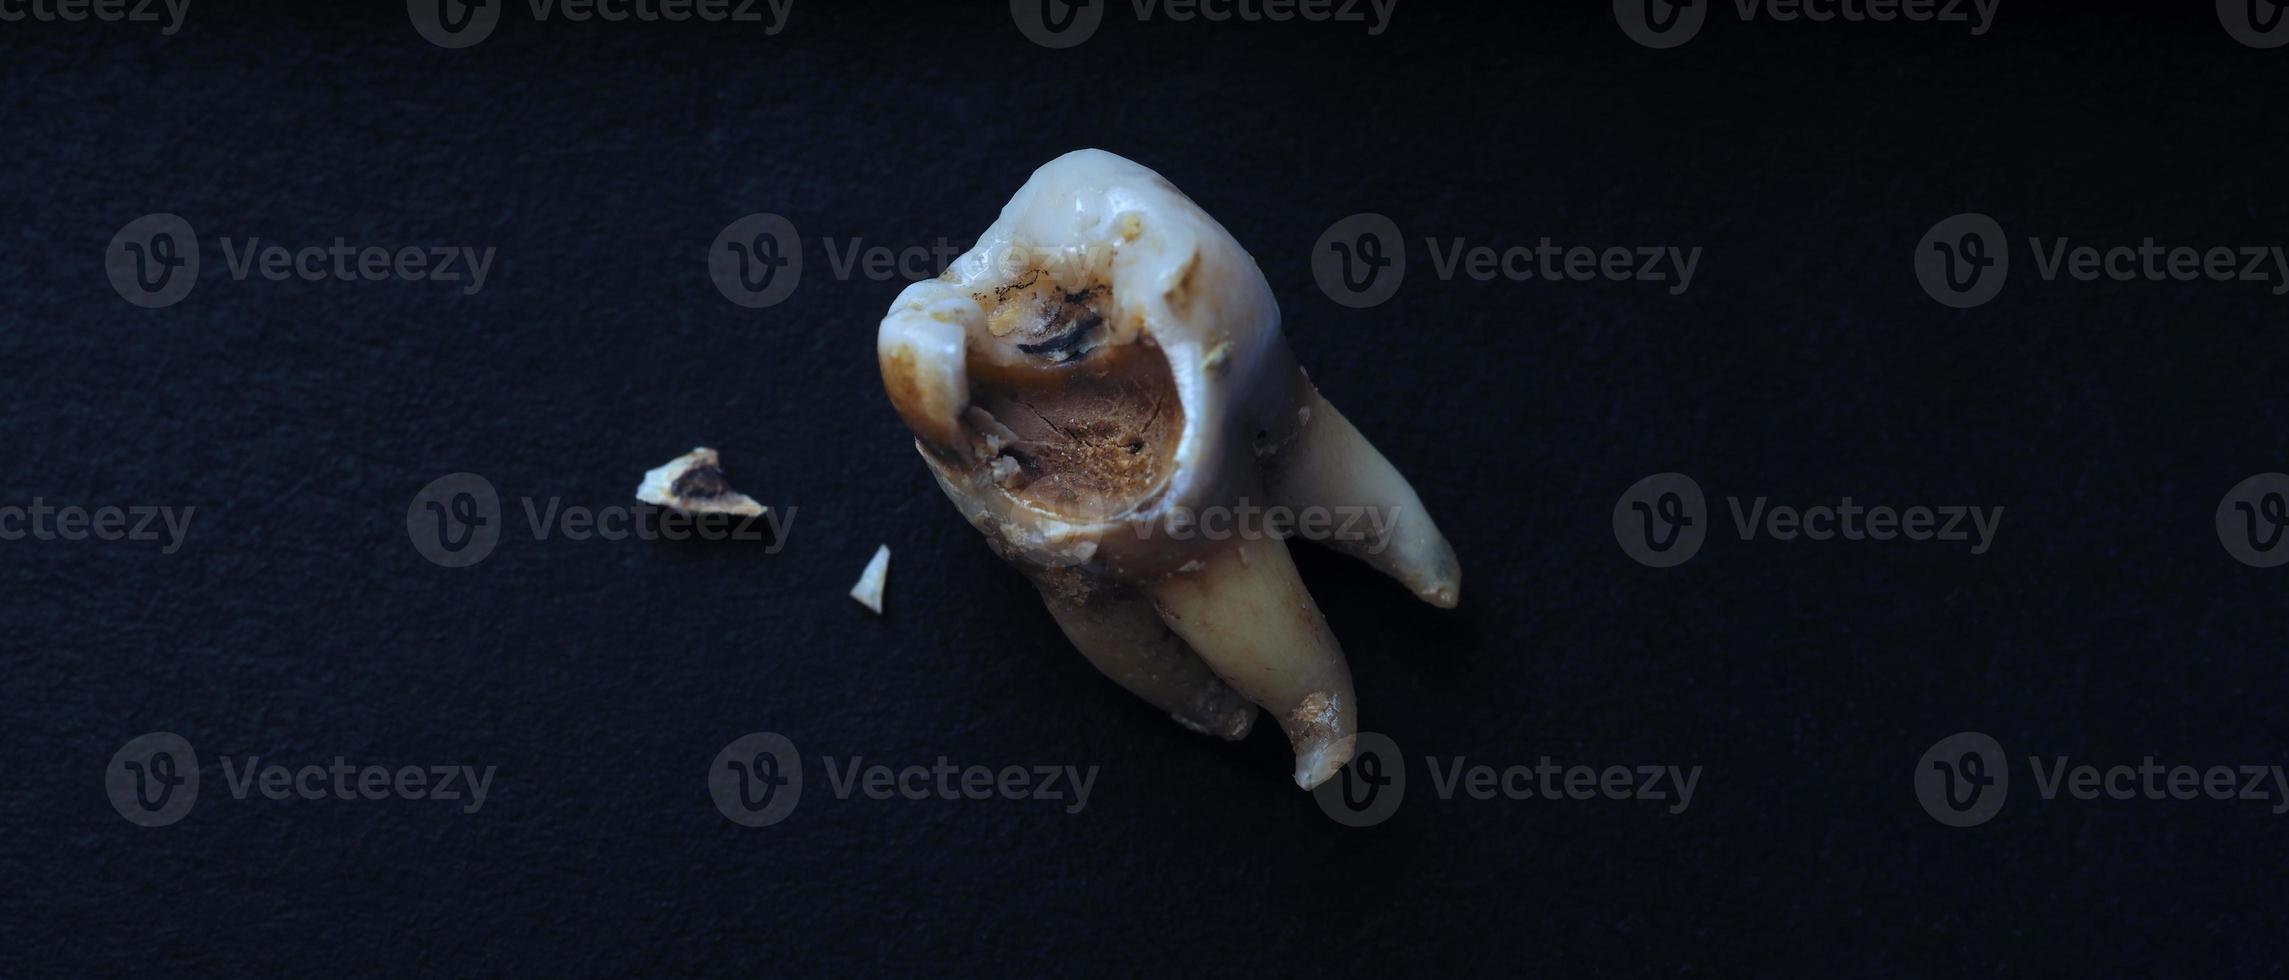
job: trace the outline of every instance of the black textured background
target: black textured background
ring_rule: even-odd
[[[2285,51],[2234,44],[2206,2],[2122,14],[2005,4],[1987,36],[1949,25],[1743,23],[1726,3],[1688,46],[1658,53],[1628,41],[1605,3],[1493,13],[1405,2],[1382,37],[1354,25],[1143,23],[1118,3],[1094,40],[1067,52],[1028,44],[1002,4],[797,3],[785,34],[718,25],[536,24],[521,4],[475,49],[432,47],[394,3],[251,6],[199,0],[176,37],[125,25],[0,24],[0,502],[196,506],[188,546],[18,541],[0,545],[5,654],[0,974],[711,973],[821,976],[916,970],[1139,974],[1289,973],[2263,975],[2282,972],[2284,822],[2265,803],[2040,801],[2023,781],[1995,822],[1961,831],[1934,823],[1909,790],[1916,758],[1942,735],[1977,728],[2012,751],[2100,763],[2284,763],[2281,574],[2233,562],[2210,526],[2225,489],[2284,463],[2282,298],[2258,284],[2040,283],[2024,252],[2001,299],[1957,313],[1920,292],[1908,255],[1935,220],[1979,209],[2022,236],[2214,245],[2282,243]],[[1411,476],[1464,560],[1463,607],[1434,611],[1360,567],[1300,548],[1302,569],[1351,657],[1367,727],[1397,739],[1416,776],[1404,809],[1379,828],[1342,828],[1293,787],[1275,728],[1234,746],[1187,734],[1094,673],[936,491],[878,387],[872,331],[900,283],[830,280],[821,240],[966,246],[1035,165],[1083,145],[1131,155],[1183,187],[1259,257],[1312,377]],[[438,475],[475,471],[509,497],[619,506],[642,471],[695,444],[718,445],[743,488],[797,515],[785,550],[509,538],[476,568],[436,568],[409,545],[405,508]],[[1616,546],[1609,514],[1625,487],[1665,469],[1692,473],[1713,497],[2005,506],[1995,548],[1732,540],[1670,571],[1637,566]],[[1694,288],[1435,280],[1421,238],[1704,246]],[[474,296],[432,283],[230,282],[213,239],[497,246],[491,282]],[[499,766],[490,801],[474,816],[437,802],[234,801],[223,791],[218,759]],[[1693,805],[1434,800],[1420,760],[1705,765]],[[1089,804],[832,800],[818,759],[1102,766]],[[785,733],[809,756],[804,804],[774,828],[735,827],[710,804],[703,773],[725,741],[756,729]],[[786,214],[807,237],[804,285],[773,309],[735,308],[710,285],[703,254],[725,223],[756,210]],[[201,802],[173,827],[130,827],[106,802],[100,770],[123,741],[159,729],[188,737],[206,765]],[[1364,210],[1396,219],[1416,265],[1391,303],[1354,312],[1313,286],[1308,250],[1331,221]],[[128,306],[102,274],[112,234],[149,211],[182,214],[208,243],[199,288],[166,310]],[[878,542],[894,548],[887,617],[871,618],[843,594]]]

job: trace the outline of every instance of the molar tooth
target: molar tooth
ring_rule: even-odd
[[[1209,668],[1241,694],[1272,713],[1284,728],[1296,753],[1295,781],[1306,790],[1316,788],[1351,758],[1356,735],[1355,698],[1344,654],[1301,580],[1283,541],[1242,540],[1207,558],[1199,571],[1171,575],[1150,586],[1154,604],[1170,630],[1187,641]]]
[[[1247,734],[1259,705],[1273,712],[1296,750],[1295,780],[1308,790],[1330,778],[1354,753],[1357,707],[1345,658],[1280,539],[1176,534],[1180,518],[1267,499],[1290,510],[1372,508],[1388,539],[1328,542],[1382,570],[1437,606],[1455,605],[1461,576],[1452,551],[1404,477],[1314,389],[1281,336],[1278,301],[1254,259],[1223,227],[1157,173],[1113,154],[1083,149],[1041,166],[945,276],[908,285],[879,327],[878,358],[887,392],[941,489],[1000,556],[1029,575],[1067,636],[1102,672],[1190,728],[1234,740]]]

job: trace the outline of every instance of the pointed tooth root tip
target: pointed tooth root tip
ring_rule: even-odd
[[[1455,609],[1459,604],[1459,582],[1444,582],[1429,586],[1418,592],[1418,597],[1434,606],[1444,609]]]
[[[1334,692],[1315,691],[1304,698],[1290,714],[1290,736],[1296,755],[1295,782],[1307,792],[1324,783],[1352,758],[1356,743],[1356,734],[1343,730],[1341,707]]]
[[[1442,539],[1431,556],[1401,563],[1400,568],[1392,573],[1420,600],[1441,609],[1453,609],[1459,605],[1462,574],[1459,561],[1451,548]]]
[[[1298,755],[1294,781],[1305,791],[1314,790],[1336,775],[1355,753],[1356,735],[1346,735],[1309,748]]]

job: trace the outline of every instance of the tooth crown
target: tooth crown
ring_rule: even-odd
[[[880,327],[878,351],[891,400],[920,441],[950,497],[977,497],[964,513],[1028,557],[1054,566],[1101,557],[1142,567],[1164,564],[1167,536],[1137,527],[1163,521],[1174,507],[1199,508],[1253,489],[1250,458],[1260,437],[1276,443],[1291,434],[1294,362],[1280,333],[1278,304],[1252,257],[1214,219],[1152,170],[1102,150],[1069,152],[1039,169],[970,250],[937,279],[907,286]],[[1127,506],[1060,510],[1003,505],[1008,495],[989,492],[991,471],[974,469],[981,454],[967,429],[973,371],[1035,371],[1031,354],[994,336],[996,310],[1010,289],[1038,277],[1067,290],[1107,287],[1100,348],[1145,343],[1164,359],[1185,424],[1161,483]]]

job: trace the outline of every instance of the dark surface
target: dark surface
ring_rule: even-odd
[[[2037,282],[2024,252],[2001,299],[1961,313],[1927,299],[1908,268],[1915,241],[1941,216],[1981,209],[2012,231],[2103,243],[2276,244],[2289,226],[2279,171],[2289,54],[2234,44],[2204,2],[2134,17],[2003,8],[1996,26],[1745,23],[1725,4],[1691,45],[1657,53],[1628,41],[1605,6],[1498,16],[1403,5],[1382,37],[1352,25],[1141,24],[1124,4],[1077,50],[1030,45],[1000,5],[798,4],[786,34],[714,25],[535,24],[520,4],[484,45],[452,52],[421,41],[396,3],[323,11],[200,2],[173,38],[136,26],[0,24],[8,151],[0,165],[0,502],[196,506],[188,545],[7,542],[2,974],[700,972],[827,976],[915,969],[1130,973],[1922,974],[2279,974],[2285,825],[2263,802],[2040,801],[2022,782],[1997,820],[1969,830],[1934,823],[1909,788],[1916,757],[1945,734],[1976,728],[2013,751],[2097,763],[2284,763],[2281,574],[2232,561],[2210,525],[2225,489],[2284,462],[2282,299],[2264,285]],[[1412,478],[1464,560],[1463,607],[1434,611],[1363,568],[1299,547],[1301,568],[1350,656],[1368,728],[1397,738],[1416,778],[1397,817],[1366,831],[1337,826],[1287,780],[1287,747],[1268,723],[1239,746],[1187,734],[1095,673],[933,487],[879,388],[872,335],[899,282],[832,281],[821,239],[966,247],[1034,166],[1083,145],[1131,155],[1182,186],[1259,257],[1311,376]],[[482,473],[507,497],[620,506],[640,472],[700,443],[722,447],[735,484],[797,515],[784,549],[534,540],[521,524],[476,568],[436,568],[408,544],[407,502],[441,474]],[[1641,568],[1616,548],[1610,512],[1625,487],[1664,469],[1692,473],[1713,497],[2005,506],[1996,546],[1746,542],[1725,531],[1680,569]],[[1486,242],[1703,245],[1694,288],[1435,280],[1423,236]],[[216,236],[286,242],[497,246],[491,281],[474,296],[432,283],[231,282]],[[1420,758],[1706,766],[1689,811],[1644,802],[1433,799]],[[833,800],[818,759],[1102,766],[1089,804]],[[231,800],[217,758],[500,767],[480,813],[433,801]],[[1331,221],[1362,210],[1391,215],[1411,238],[1408,285],[1379,309],[1342,309],[1313,286],[1308,250]],[[786,214],[807,237],[805,282],[783,305],[750,312],[717,294],[701,257],[724,224],[756,210]],[[208,243],[200,286],[176,307],[136,309],[109,288],[100,256],[123,223],[151,211],[182,214]],[[727,740],[758,729],[787,734],[808,756],[804,804],[776,827],[736,827],[711,804],[703,774]],[[130,827],[106,801],[100,771],[125,740],[151,730],[185,735],[205,764],[201,802],[172,827]],[[875,620],[843,595],[878,542],[894,548],[888,615]]]

